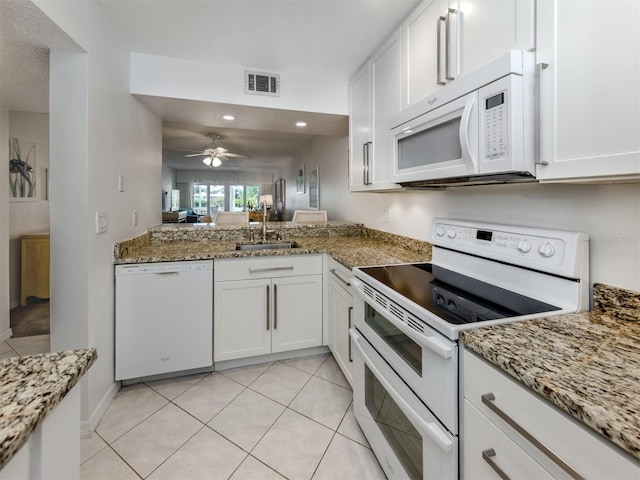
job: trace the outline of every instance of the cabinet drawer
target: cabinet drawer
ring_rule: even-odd
[[[548,449],[584,478],[640,478],[640,463],[588,428],[506,374],[465,349],[463,362],[464,366],[464,397],[485,416],[529,454],[533,458],[556,478],[568,478],[566,473],[533,442],[538,442]],[[529,440],[509,423],[515,423],[535,440]],[[504,420],[494,409],[497,408],[511,420]],[[482,397],[490,394],[492,399],[485,397],[485,403]]]
[[[351,288],[350,283],[353,275],[351,270],[343,265],[339,262],[329,256],[328,267],[328,278],[331,280],[336,280],[342,287],[346,289],[351,293]]]
[[[472,405],[469,401],[465,399],[464,407],[463,468],[463,479],[500,479],[499,470],[511,478],[549,479],[554,478],[547,472],[513,441],[499,429]]]
[[[223,281],[244,280],[261,278],[284,277],[302,275],[322,274],[322,255],[285,255],[283,256],[274,256],[255,258],[233,259],[226,259],[216,260],[214,266],[214,281]]]

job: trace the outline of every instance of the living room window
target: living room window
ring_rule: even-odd
[[[258,205],[260,190],[260,185],[234,185],[212,184],[193,184],[193,196],[192,207],[195,213],[199,215],[213,215],[220,210],[224,211],[239,212],[252,208]]]

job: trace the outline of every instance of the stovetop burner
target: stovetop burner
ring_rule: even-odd
[[[516,293],[475,279],[429,263],[367,267],[359,270],[449,323],[459,325],[498,319],[560,310],[560,308]]]

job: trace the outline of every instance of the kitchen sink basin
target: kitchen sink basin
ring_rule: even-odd
[[[251,250],[266,250],[285,249],[289,249],[298,248],[298,244],[295,242],[256,242],[252,243],[236,243],[236,250],[244,251]]]

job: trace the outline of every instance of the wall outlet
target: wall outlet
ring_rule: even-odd
[[[138,214],[137,210],[133,210],[132,217],[132,224],[133,226],[137,226],[138,224]]]
[[[120,192],[124,192],[124,176],[122,175],[118,175],[118,191]]]
[[[104,233],[108,231],[108,213],[106,212],[97,212],[96,215],[96,232],[97,234]]]

